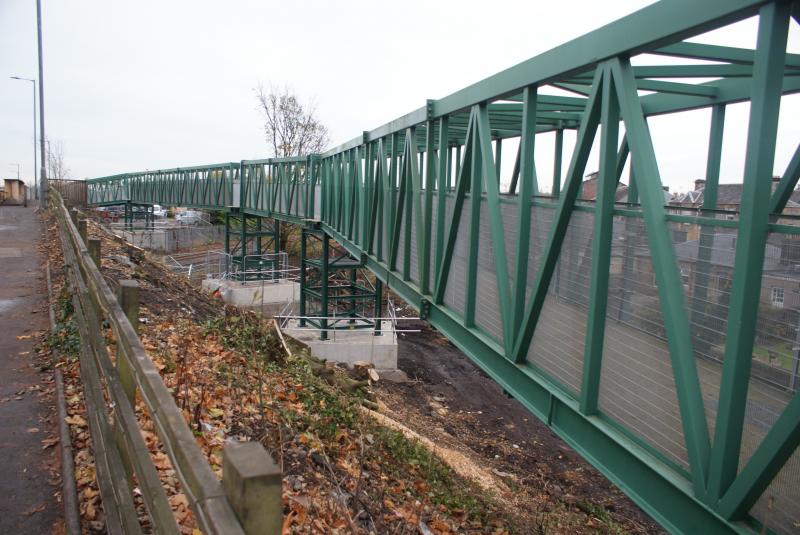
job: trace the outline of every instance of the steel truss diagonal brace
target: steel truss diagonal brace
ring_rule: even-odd
[[[661,180],[650,135],[637,93],[636,84],[629,60],[610,59],[610,68],[625,128],[635,174],[657,283],[663,321],[668,343],[694,490],[696,495],[704,496],[710,445],[710,441],[696,364],[692,348],[688,317],[681,279],[666,218]]]

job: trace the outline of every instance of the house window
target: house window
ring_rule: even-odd
[[[780,287],[771,287],[771,302],[773,307],[779,308],[783,308],[784,304],[784,288]]]
[[[689,285],[690,279],[689,269],[685,267],[681,267],[680,270],[681,278],[684,285],[687,286]]]

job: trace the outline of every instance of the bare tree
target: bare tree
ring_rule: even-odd
[[[260,84],[256,91],[259,107],[264,117],[264,124],[266,140],[271,149],[273,157],[292,157],[321,152],[329,141],[328,130],[326,126],[322,124],[316,115],[316,110],[313,105],[304,105],[289,87],[279,88],[272,86],[267,90]]]
[[[46,157],[47,171],[47,175],[50,180],[63,180],[70,178],[70,171],[65,163],[63,142],[57,140],[53,142],[46,140],[47,148]]]

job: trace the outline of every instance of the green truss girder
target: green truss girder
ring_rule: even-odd
[[[125,174],[89,181],[89,202],[97,205],[130,202],[240,210],[248,214],[321,229],[419,311],[484,370],[673,533],[753,532],[762,520],[749,517],[750,509],[800,443],[800,398],[796,395],[741,469],[738,461],[767,231],[799,235],[798,227],[776,223],[800,176],[800,149],[796,152],[774,193],[769,191],[780,96],[800,92],[800,55],[784,53],[792,3],[760,0],[661,1],[598,30],[424,106],[322,154]],[[633,432],[603,413],[598,404],[606,325],[613,218],[643,220],[652,259],[687,455],[687,470],[675,464]],[[678,222],[700,225],[701,243],[710,248],[715,227],[739,231],[720,403],[713,439],[706,420],[690,326],[699,296],[686,303],[668,224]],[[527,360],[570,221],[581,211],[594,214],[581,388],[577,395]],[[665,208],[647,117],[702,108],[712,108],[705,202],[701,212],[676,214]],[[726,105],[751,101],[742,214],[726,212],[732,219],[717,217],[716,197]],[[492,291],[497,297],[501,334],[489,334],[477,321],[479,256],[487,249],[479,231],[485,225],[492,244]],[[759,38],[755,50],[702,44],[685,40],[755,15],[759,16]],[[542,199],[533,156],[537,134],[555,133],[555,166],[548,199]],[[598,194],[594,203],[578,198],[586,164],[597,130],[601,128]],[[533,208],[548,208],[555,214],[537,264],[530,262]],[[446,304],[457,243],[465,249],[463,313]],[[629,60],[640,53],[685,58],[683,65],[631,65]],[[510,184],[501,181],[500,154],[509,152],[508,138],[519,139]],[[615,204],[615,190],[627,161],[631,162],[628,207]],[[563,130],[576,130],[577,138],[566,174],[562,176]],[[515,240],[506,241],[505,213],[513,207],[517,213]],[[618,124],[623,123],[626,135],[619,140]],[[711,64],[690,63],[698,59],[715,61]]]

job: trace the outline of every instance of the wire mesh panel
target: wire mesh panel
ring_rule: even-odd
[[[397,248],[396,264],[396,270],[402,274],[403,270],[405,254],[405,231],[404,227],[405,217],[404,211],[400,216],[399,227],[399,236]],[[399,194],[399,191],[396,193]]]
[[[551,228],[555,211],[553,207],[537,206],[531,206],[531,211],[529,253],[529,257],[527,274],[526,303],[530,298],[533,287]]]
[[[416,204],[412,206],[410,221],[407,223],[411,225],[410,244],[410,250],[409,254],[410,260],[410,280],[419,285],[419,265],[418,242],[416,219]],[[415,200],[415,203],[423,203],[423,194],[419,191]],[[423,230],[430,233],[430,228],[427,228]]]
[[[476,289],[476,309],[475,320],[476,324],[496,340],[502,343],[504,339],[496,275],[495,252],[492,238],[489,212],[486,198],[482,198],[480,208],[479,239],[477,266]]]
[[[558,266],[552,277],[547,295],[527,355],[527,360],[559,381],[576,395],[580,392],[581,386],[587,316],[586,297],[589,293],[588,278],[591,262],[591,244],[593,229],[594,213],[576,211],[571,218],[561,250]]]
[[[666,342],[654,270],[650,255],[643,219],[632,217],[614,219],[612,237],[612,257],[599,397],[599,407],[602,412],[628,429],[682,467],[689,468],[669,351]]]
[[[740,469],[744,466],[800,387],[800,266],[800,241],[797,236],[770,233],[766,247],[757,324],[747,401],[740,459]],[[797,533],[800,525],[800,452],[796,451],[752,509],[750,513],[778,534]]]
[[[462,208],[458,230],[449,271],[447,275],[447,284],[444,296],[444,303],[463,316],[465,305],[466,281],[466,274],[468,253],[470,208],[469,201],[465,199]],[[448,220],[446,233],[449,233],[449,226],[452,219],[454,198],[448,196],[447,203]]]
[[[519,210],[516,196],[511,196],[503,195],[501,198],[500,209],[503,226],[503,230],[508,270],[509,280],[513,289],[517,251],[519,217],[518,216]]]
[[[712,225],[700,225],[685,223],[671,223],[671,228],[676,259],[680,270],[692,336],[692,345],[697,367],[710,437],[714,436],[719,398],[722,367],[726,336],[736,239],[736,230]]]
[[[313,219],[317,220],[321,218],[322,208],[321,210],[322,202],[322,196],[321,185],[317,184],[314,188],[314,206]]]

